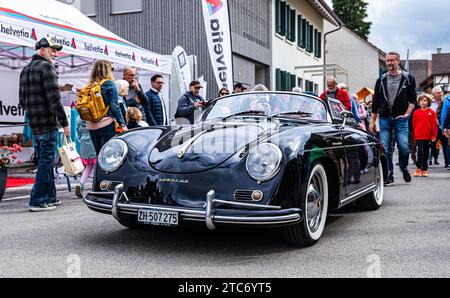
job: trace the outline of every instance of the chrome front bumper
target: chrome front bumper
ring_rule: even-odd
[[[217,224],[276,226],[294,224],[302,220],[302,213],[301,209],[291,208],[293,209],[283,209],[279,206],[274,206],[251,204],[219,200],[215,199],[215,191],[210,191],[206,197],[206,203],[203,209],[185,208],[143,204],[137,204],[130,202],[126,194],[123,190],[124,186],[122,184],[115,187],[115,192],[91,192],[83,200],[88,207],[96,211],[111,214],[116,220],[120,220],[121,214],[133,215],[137,215],[140,210],[168,211],[173,212],[178,212],[182,220],[205,222],[208,230],[215,230]],[[249,210],[253,211],[245,215],[221,215],[215,214],[220,210],[216,208],[216,204],[245,208],[238,211]],[[104,197],[107,196],[112,197],[112,202],[109,204],[95,198],[97,197]],[[260,215],[256,214],[255,210],[263,211],[271,215]]]

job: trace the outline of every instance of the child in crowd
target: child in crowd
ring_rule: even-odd
[[[83,193],[86,182],[90,175],[93,170],[97,160],[96,151],[91,139],[90,134],[86,126],[86,122],[79,117],[78,117],[76,125],[77,125],[77,137],[80,143],[80,156],[84,166],[85,166],[85,170],[84,170],[81,178],[80,185],[77,185],[75,191],[76,196],[83,199]]]
[[[146,122],[142,121],[143,116],[141,112],[138,108],[132,107],[128,108],[126,116],[127,125],[128,129],[133,129],[143,127],[147,127],[149,126]]]
[[[416,171],[414,175],[416,177],[422,176],[423,177],[428,177],[428,158],[429,160],[431,142],[435,142],[438,134],[438,129],[436,124],[437,120],[436,113],[430,108],[432,101],[431,95],[425,94],[419,97],[419,102],[420,108],[414,113],[412,123],[413,124],[414,136],[418,150],[417,167]]]

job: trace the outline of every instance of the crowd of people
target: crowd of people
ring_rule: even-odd
[[[444,97],[441,87],[434,87],[432,95],[425,94],[417,98],[415,78],[400,67],[400,54],[391,51],[387,56],[388,72],[377,80],[372,102],[361,102],[357,95],[350,96],[344,83],[339,84],[336,78],[327,78],[327,90],[319,97],[325,101],[331,98],[339,100],[345,109],[352,112],[360,128],[376,135],[382,142],[388,161],[388,175],[386,185],[394,184],[393,149],[396,142],[399,152],[399,165],[405,181],[409,183],[412,179],[408,169],[410,154],[417,167],[414,176],[428,177],[428,168],[431,163],[438,165],[439,152],[442,147],[446,168],[450,168],[450,151],[449,147],[450,127],[450,96]],[[137,128],[170,124],[168,109],[162,96],[162,90],[165,84],[164,77],[158,74],[151,77],[151,88],[146,93],[138,79],[136,69],[127,66],[123,71],[122,79],[114,80],[112,63],[106,60],[97,60],[93,66],[88,84],[100,84],[103,101],[109,107],[106,114],[98,121],[77,120],[77,137],[80,142],[80,156],[85,167],[80,183],[76,188],[76,195],[81,198],[87,181],[96,163],[96,159],[104,145],[118,133]],[[26,112],[35,141],[35,151],[38,158],[38,166],[35,184],[30,195],[29,210],[35,212],[55,210],[60,203],[57,198],[53,172],[54,155],[57,148],[58,130],[61,126],[66,136],[72,135],[62,103],[54,60],[62,46],[54,44],[46,37],[36,43],[36,52],[29,65],[24,68],[20,77],[20,104]],[[202,85],[200,81],[194,81],[189,84],[189,89],[178,101],[175,119],[181,119],[190,124],[195,124],[195,115],[208,106],[209,102],[200,96]],[[248,89],[238,82],[231,91],[236,94],[244,92]],[[226,87],[218,91],[219,98],[232,94]],[[257,85],[251,91],[270,91],[263,85]],[[316,95],[296,87],[291,92]]]
[[[428,177],[428,169],[430,165],[440,165],[438,160],[441,148],[444,156],[444,168],[450,169],[450,152],[449,148],[450,130],[450,92],[445,98],[442,88],[438,86],[432,89],[432,94],[417,95],[415,77],[402,69],[400,55],[396,52],[390,52],[387,56],[386,64],[389,71],[377,80],[372,101],[367,104],[360,102],[356,94],[350,96],[347,91],[347,87],[343,83],[339,84],[335,78],[328,78],[327,83],[328,90],[320,96],[323,101],[330,97],[340,101],[344,107],[354,115],[355,120],[362,129],[374,134],[380,139],[385,151],[388,161],[388,176],[386,182],[386,186],[393,185],[394,178],[393,152],[397,143],[399,158],[398,165],[403,175],[404,180],[408,183],[413,180],[408,169],[410,157],[416,166],[414,177]]]

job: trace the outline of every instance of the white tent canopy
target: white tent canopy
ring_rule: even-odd
[[[37,41],[44,37],[52,38],[54,42],[63,46],[63,50],[59,54],[55,62],[59,76],[59,82],[61,86],[68,84],[80,89],[88,82],[90,70],[94,60],[99,59],[109,60],[115,64],[115,75],[120,78],[123,67],[129,66],[138,68],[140,82],[145,90],[150,89],[150,76],[156,73],[161,74],[169,81],[172,70],[172,57],[151,52],[133,44],[107,30],[89,18],[73,7],[54,0],[0,0],[0,78],[4,87],[0,99],[0,144],[3,145],[16,135],[23,131],[24,111],[19,105],[19,78],[21,69],[28,64],[35,52],[34,48]],[[76,99],[76,92],[69,91],[60,93],[74,134],[74,122],[71,118],[70,102]],[[26,148],[19,157],[24,160],[29,160],[32,153],[32,148]],[[164,88],[164,100],[169,99],[168,88]]]
[[[57,63],[64,67],[73,68],[90,64],[92,59],[104,59],[124,65],[136,67],[163,74],[171,74],[171,57],[150,52],[123,39],[99,25],[73,7],[53,0],[26,1],[22,0],[0,0],[0,65],[14,69],[19,69],[23,67],[24,61],[30,58],[33,52],[26,48],[34,48],[36,42],[43,37],[53,38],[55,43],[62,45],[63,49]]]

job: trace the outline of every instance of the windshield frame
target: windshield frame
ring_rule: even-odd
[[[329,105],[321,99],[312,95],[301,93],[290,92],[284,91],[255,91],[253,92],[247,92],[235,94],[231,94],[227,96],[217,98],[211,101],[209,105],[215,104],[216,102],[221,100],[239,96],[246,96],[267,94],[270,95],[289,95],[305,97],[316,100],[317,101],[324,105],[325,109],[327,113],[327,120],[322,123],[334,123],[334,119],[330,111]],[[220,118],[219,117],[210,119],[203,119],[205,112],[211,107],[207,107],[202,113],[196,120],[196,123],[203,123],[209,121],[216,120],[220,120],[225,118],[230,115],[226,115]],[[261,115],[260,117],[270,118],[273,115],[267,115],[265,116]],[[294,121],[299,119],[288,118]],[[286,113],[293,112],[291,111],[286,111]],[[282,118],[282,115],[278,116]],[[253,115],[248,117],[254,117]]]

